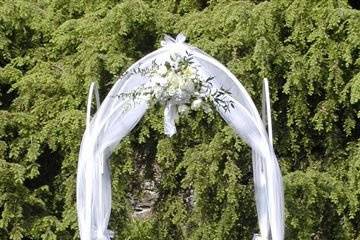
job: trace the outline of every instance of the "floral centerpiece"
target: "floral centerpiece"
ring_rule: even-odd
[[[188,51],[183,55],[175,53],[169,56],[169,59],[160,64],[154,60],[150,67],[143,68],[139,67],[132,70],[132,74],[138,74],[149,79],[148,82],[132,92],[119,94],[117,97],[125,99],[131,99],[133,103],[140,98],[145,98],[149,100],[151,105],[158,103],[171,110],[165,112],[165,116],[169,111],[173,115],[170,119],[177,118],[178,114],[187,113],[192,110],[203,110],[208,113],[212,111],[211,103],[215,102],[218,106],[222,107],[225,111],[229,111],[233,107],[233,101],[226,99],[226,95],[231,93],[223,88],[217,88],[213,86],[213,76],[207,77],[199,71],[192,55]]]

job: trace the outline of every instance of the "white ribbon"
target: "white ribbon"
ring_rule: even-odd
[[[168,136],[170,137],[174,135],[177,131],[176,132],[175,120],[178,116],[176,104],[170,101],[166,104],[164,112],[164,133]],[[186,37],[184,34],[181,33],[177,35],[175,39],[169,35],[165,35],[163,41],[161,41],[161,46],[164,47],[170,48],[169,51],[170,51],[170,55],[177,52],[184,52]]]
[[[165,107],[164,114],[164,132],[167,136],[171,137],[172,136],[177,132],[175,124],[175,120],[178,116],[177,109],[176,105],[170,102],[168,102]]]
[[[162,40],[160,44],[161,44],[162,47],[166,47],[175,45],[176,44],[184,44],[186,40],[186,36],[184,34],[180,33],[180,35],[179,33],[175,39],[168,35],[166,35],[164,36],[164,40]]]
[[[176,38],[175,39],[168,35],[165,35],[164,39],[165,40],[161,41],[161,46],[168,49],[169,54],[172,55],[176,53],[185,53],[187,49],[189,46],[185,44],[186,36],[182,34],[178,34]]]

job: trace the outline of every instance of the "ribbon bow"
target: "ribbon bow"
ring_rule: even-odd
[[[162,47],[171,46],[175,44],[181,44],[185,43],[186,37],[184,34],[181,33],[177,35],[175,39],[168,35],[166,35],[164,36],[164,40],[161,41],[161,45]]]

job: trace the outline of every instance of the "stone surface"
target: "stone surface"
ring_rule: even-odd
[[[158,194],[154,181],[145,181],[142,185],[141,191],[138,198],[132,200],[133,210],[132,218],[136,219],[146,219],[151,217],[153,213],[153,207],[156,202],[158,198]]]

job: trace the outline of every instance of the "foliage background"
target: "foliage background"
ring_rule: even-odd
[[[86,96],[90,82],[97,81],[103,98],[121,73],[135,61],[158,47],[164,33],[175,35],[180,32],[186,33],[189,42],[219,59],[238,77],[258,104],[263,76],[270,79],[273,113],[275,146],[284,176],[286,208],[286,239],[360,239],[360,56],[360,17],[359,6],[354,0],[352,6],[345,0],[276,0],[270,1],[185,0],[0,0],[0,239],[78,239],[75,204],[75,180],[78,150],[84,128]],[[126,140],[122,142],[112,159],[113,185],[113,208],[110,229],[115,230],[118,239],[249,239],[257,229],[249,149],[224,123],[216,114],[193,113],[181,119],[178,134],[170,139],[163,136],[162,112],[154,108]],[[155,170],[161,172],[161,179],[157,181],[160,197],[156,205],[156,213],[150,220],[136,221],[131,219],[128,195],[136,190],[143,179],[153,179]],[[196,208],[190,208],[185,200],[192,188],[196,197]]]

